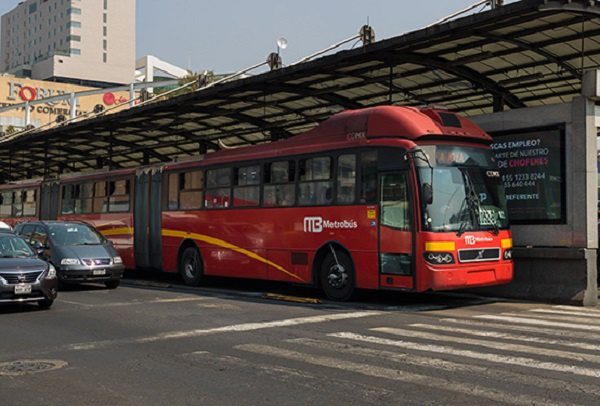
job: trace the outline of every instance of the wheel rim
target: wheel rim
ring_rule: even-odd
[[[186,277],[190,278],[194,278],[196,275],[196,260],[195,255],[190,255],[186,260],[184,264],[184,270]]]
[[[335,289],[342,289],[346,287],[348,283],[349,277],[349,273],[343,265],[339,264],[333,264],[329,269],[327,276],[327,281],[330,286]]]

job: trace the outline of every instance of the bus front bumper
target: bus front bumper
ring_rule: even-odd
[[[428,266],[430,273],[430,289],[436,291],[450,290],[467,288],[506,284],[512,281],[513,277],[514,269],[513,263],[508,261],[493,262],[472,266],[457,268],[434,268]]]

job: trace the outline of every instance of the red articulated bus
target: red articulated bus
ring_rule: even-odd
[[[491,137],[469,120],[448,111],[385,106],[345,112],[335,115],[307,133],[273,143],[221,151],[207,155],[204,159],[147,168],[65,176],[55,182],[0,187],[0,212],[13,223],[26,212],[15,208],[14,201],[27,201],[27,195],[41,196],[36,213],[39,217],[83,220],[96,226],[114,242],[128,268],[149,268],[180,273],[186,284],[197,285],[205,275],[273,280],[320,286],[329,298],[346,301],[357,288],[411,291],[446,290],[508,283],[513,277],[512,244],[501,177],[490,152]]]

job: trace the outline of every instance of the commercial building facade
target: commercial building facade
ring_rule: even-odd
[[[0,70],[18,76],[41,80],[46,80],[98,87],[130,83],[134,82],[135,62],[135,0],[97,0],[93,1],[71,0],[26,0],[17,5],[13,10],[3,15],[1,21]]]
[[[21,105],[20,107],[0,112],[0,132],[8,133],[22,129],[26,127],[25,108],[23,103],[36,101],[56,96],[67,95],[74,93],[90,91],[96,89],[67,83],[60,83],[27,79],[10,76],[0,76],[0,108],[5,108],[14,105]],[[92,112],[97,106],[101,106],[102,110],[110,109],[110,113],[116,112],[129,107],[125,105],[120,108],[114,107],[125,102],[130,98],[129,92],[125,91],[115,92],[100,89],[100,93],[75,98],[76,114],[80,116]],[[58,120],[61,115],[64,119],[69,118],[71,113],[71,100],[69,96],[62,100],[30,105],[29,124],[38,127]]]

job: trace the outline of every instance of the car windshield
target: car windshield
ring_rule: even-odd
[[[4,234],[0,234],[0,258],[25,258],[34,257],[35,253],[23,239],[14,235]]]
[[[52,224],[48,226],[50,238],[55,245],[62,246],[93,245],[100,245],[105,243],[105,239],[100,234],[90,227],[83,224]]]
[[[496,230],[508,227],[506,200],[500,174],[489,150],[484,148],[435,145],[420,147],[429,159],[430,166],[425,164],[419,164],[419,177],[422,189],[431,186],[433,198],[430,204],[423,204],[423,226],[425,230],[437,232],[452,231],[458,232],[484,230]]]

